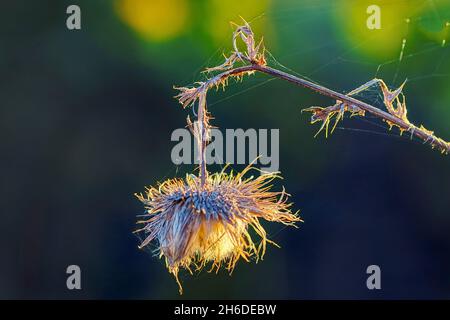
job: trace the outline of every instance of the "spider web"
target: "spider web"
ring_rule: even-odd
[[[427,21],[444,26],[450,19],[450,12],[440,12],[432,0],[422,2],[430,6],[431,15],[415,16],[399,22],[389,28],[406,27],[406,31],[398,43],[398,50],[390,57],[383,61],[362,58],[358,51],[372,41],[371,36],[351,46],[341,37],[320,37],[313,43],[308,43],[298,48],[272,53],[270,41],[265,41],[266,49],[266,58],[268,65],[343,93],[348,93],[363,84],[375,78],[382,78],[391,89],[399,87],[403,81],[407,80],[405,94],[408,99],[408,87],[421,89],[421,83],[428,82],[438,85],[449,80],[450,60],[450,27],[448,22],[442,39],[414,42],[414,33],[411,31],[417,23]],[[276,33],[290,32],[294,29],[300,33],[304,30],[314,30],[320,16],[329,17],[330,13],[340,5],[340,1],[311,1],[295,9],[291,8],[277,9],[263,13],[249,20],[250,24],[260,19],[267,19],[277,26]],[[340,122],[336,128],[343,133],[376,135],[388,139],[400,139],[407,143],[423,144],[421,140],[408,134],[399,135],[397,131],[390,131],[388,124],[367,113],[364,117],[353,116],[352,120]],[[208,107],[214,107],[211,111],[232,102],[239,96],[247,94],[251,91],[268,85],[279,79],[255,75],[257,76],[246,77],[242,83],[234,83],[230,81],[225,93],[213,94],[208,98]],[[230,48],[231,36],[229,37],[192,74],[192,82],[207,80],[208,74],[198,74],[207,67],[218,65],[223,62],[223,55]],[[384,110],[383,95],[377,84],[353,95],[356,98]],[[338,86],[328,79],[338,77],[336,70],[360,70],[349,85]],[[317,65],[309,66],[309,70],[296,61],[305,61],[317,55],[325,59]],[[277,237],[286,226],[268,232],[268,238],[276,241]],[[305,8],[317,14],[299,18],[299,13]],[[424,107],[409,99],[409,109],[415,114],[414,109]],[[423,64],[425,68],[416,70],[409,67],[419,61]],[[420,125],[417,117],[412,117],[411,122]],[[337,52],[329,49],[344,48]],[[255,31],[257,40],[260,35]],[[230,35],[234,29],[230,28]]]
[[[268,65],[343,93],[347,93],[374,78],[381,78],[392,88],[396,88],[407,78],[405,94],[408,99],[408,85],[420,88],[420,84],[426,81],[438,84],[449,79],[450,73],[442,72],[444,68],[450,71],[449,44],[450,31],[445,34],[441,41],[426,41],[410,45],[413,38],[411,29],[418,22],[428,20],[444,25],[446,21],[443,14],[433,5],[433,1],[429,1],[433,15],[411,17],[408,22],[403,20],[391,27],[407,26],[407,31],[399,42],[397,52],[383,62],[362,58],[358,51],[372,41],[370,37],[351,46],[340,36],[317,37],[316,41],[285,49],[280,52],[272,52],[270,41],[266,41],[266,58]],[[276,34],[291,33],[293,29],[300,33],[305,30],[315,30],[315,24],[320,24],[318,17],[329,17],[331,12],[340,5],[340,1],[311,1],[294,8],[274,9],[249,19],[250,24],[260,19],[266,19],[276,26]],[[388,139],[401,139],[409,143],[424,143],[418,139],[406,134],[401,136],[396,132],[388,131],[390,126],[367,113],[365,117],[353,117],[351,121],[346,119],[336,127],[341,133],[376,135]],[[250,76],[238,83],[230,81],[225,93],[215,94],[211,92],[208,98],[208,106],[214,115],[216,109],[234,101],[238,97],[279,80],[261,75]],[[223,53],[229,54],[232,30],[230,26],[230,37],[214,50],[201,65],[194,69],[191,76],[183,82],[188,83],[207,80],[208,75],[200,72],[207,67],[219,65],[223,62]],[[382,93],[376,84],[355,94],[354,97],[381,109],[385,110]],[[343,70],[358,70],[349,83],[336,85],[336,77],[339,81],[339,73]],[[285,226],[268,231],[268,238],[275,241]],[[186,166],[174,165],[164,178],[178,174]],[[300,61],[306,61],[318,55],[321,61],[317,64],[302,65]],[[420,69],[414,72],[409,67],[418,61],[424,62],[425,70]],[[151,243],[143,249],[155,255],[158,245]],[[308,16],[302,15],[299,20],[299,13],[306,9],[316,13]],[[409,100],[410,110],[422,107],[417,103]],[[190,278],[184,272],[179,275],[181,282]],[[195,277],[205,277],[205,273],[195,273]],[[299,121],[303,125],[307,125],[303,116]],[[191,116],[195,117],[195,110],[190,108]],[[143,241],[142,234],[136,234],[140,241]],[[418,124],[417,118],[413,117],[411,121]],[[256,39],[261,36],[256,31]],[[335,48],[343,48],[336,52]]]
[[[368,37],[350,47],[343,37],[336,36],[320,37],[313,43],[308,43],[300,48],[287,48],[283,51],[272,54],[269,40],[266,44],[266,58],[269,65],[340,92],[347,93],[374,78],[382,78],[391,88],[396,88],[407,78],[405,93],[408,99],[408,89],[413,87],[420,88],[421,83],[426,82],[441,83],[448,80],[450,73],[441,70],[449,70],[449,45],[448,40],[450,28],[448,22],[440,41],[414,41],[414,34],[411,30],[420,22],[430,22],[435,24],[445,26],[450,19],[450,12],[440,12],[433,0],[428,0],[418,4],[429,7],[428,14],[415,16],[398,22],[386,28],[395,28],[404,27],[406,31],[398,44],[398,50],[387,60],[374,62],[374,59],[364,59],[358,50],[370,43],[373,39]],[[300,5],[296,4],[294,8],[274,8],[249,20],[250,25],[255,21],[266,19],[276,26],[276,34],[288,33],[295,29],[300,33],[304,30],[315,30],[315,24],[321,24],[320,17],[329,18],[331,12],[342,3],[338,1],[310,1]],[[343,121],[335,128],[344,131],[352,131],[352,134],[359,133],[380,135],[389,138],[408,140],[412,142],[423,143],[418,139],[405,134],[401,136],[396,132],[391,132],[387,124],[368,114],[364,117],[353,117],[351,121]],[[209,97],[208,107],[217,107],[251,91],[264,86],[277,79],[265,77],[252,76],[237,84],[231,81],[225,93]],[[202,81],[209,75],[203,74],[199,77],[199,72],[207,66],[213,66],[223,61],[222,53],[227,53],[226,48],[229,48],[229,39],[226,39],[198,69],[192,74],[192,79]],[[376,84],[354,95],[354,97],[381,109],[385,110],[382,92]],[[336,70],[359,70],[359,74],[352,79],[352,83],[338,86],[328,79],[336,80]],[[321,62],[316,66],[303,66],[296,61],[307,60],[315,55],[324,56],[326,62]],[[408,100],[409,109],[415,114],[414,108],[422,107],[412,100]],[[425,70],[409,68],[418,61],[425,65]],[[313,15],[299,15],[304,10],[316,13]],[[412,117],[411,122],[419,124],[416,117]],[[336,53],[335,47],[344,48]],[[261,36],[256,32],[257,39]],[[230,27],[230,36],[233,31]],[[327,51],[328,57],[323,53]]]

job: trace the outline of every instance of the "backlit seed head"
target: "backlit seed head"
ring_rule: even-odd
[[[184,268],[192,273],[192,268],[199,270],[207,264],[211,263],[211,270],[218,271],[222,264],[231,273],[240,257],[248,262],[253,257],[256,261],[264,256],[267,242],[274,243],[267,239],[266,232],[260,223],[260,219],[282,223],[286,225],[292,225],[301,219],[289,209],[291,204],[287,202],[288,196],[284,191],[279,192],[271,191],[271,182],[278,176],[274,173],[264,173],[256,177],[243,178],[244,174],[250,170],[250,165],[242,172],[237,174],[222,172],[209,175],[204,186],[200,187],[200,179],[194,175],[187,175],[185,179],[168,179],[157,187],[147,187],[146,194],[136,194],[147,210],[146,219],[138,222],[144,226],[135,232],[144,233],[144,239],[140,246],[141,249],[154,240],[157,244],[159,256],[164,258],[168,269],[176,278],[181,294],[182,288],[178,278],[179,269]],[[256,244],[249,233],[249,225],[261,239]]]

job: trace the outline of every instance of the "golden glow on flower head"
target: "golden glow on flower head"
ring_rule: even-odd
[[[176,278],[181,294],[182,288],[178,278],[179,268],[186,268],[190,273],[193,266],[197,271],[211,262],[211,270],[218,271],[222,264],[231,273],[240,257],[249,263],[252,256],[258,261],[264,255],[267,242],[274,243],[267,239],[266,233],[260,222],[260,218],[269,221],[280,222],[286,225],[292,225],[301,219],[289,209],[291,204],[287,202],[288,196],[284,191],[279,192],[271,191],[271,182],[278,177],[275,173],[264,173],[259,176],[246,178],[242,177],[253,167],[249,166],[239,174],[222,172],[209,175],[204,186],[200,186],[200,179],[194,175],[187,175],[185,179],[169,179],[160,184],[158,188],[152,187],[147,188],[146,193],[136,195],[144,205],[147,211],[147,219],[137,222],[144,226],[135,232],[144,232],[145,238],[139,248],[147,246],[153,240],[157,241],[159,255],[165,258],[167,268]],[[261,239],[258,244],[254,242],[249,232],[249,225]]]

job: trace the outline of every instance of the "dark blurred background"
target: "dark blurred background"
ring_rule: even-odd
[[[406,92],[410,121],[428,127],[445,139],[450,139],[450,57],[448,44],[450,33],[444,26],[450,19],[450,0],[408,1],[344,1],[152,0],[40,1],[1,1],[0,10],[0,164],[2,169],[0,205],[0,299],[179,298],[176,282],[158,258],[137,249],[138,240],[134,235],[136,216],[144,211],[132,193],[143,191],[145,186],[195,170],[194,166],[175,166],[171,161],[171,131],[184,126],[189,110],[183,110],[174,98],[173,85],[188,85],[203,78],[199,71],[222,62],[221,53],[230,51],[232,30],[229,21],[240,22],[239,15],[250,21],[258,37],[264,35],[266,46],[276,59],[268,58],[270,64],[286,71],[284,67],[344,93],[378,76],[394,87],[407,78]],[[265,223],[271,236],[282,248],[269,247],[263,263],[253,264],[239,262],[231,278],[224,270],[216,274],[180,275],[186,293],[180,298],[361,299],[396,298],[450,298],[450,159],[430,147],[386,129],[383,122],[345,119],[333,136],[312,138],[319,127],[309,125],[308,115],[300,113],[301,108],[316,105],[326,106],[334,102],[307,90],[278,80],[267,82],[268,76],[255,75],[210,96],[210,109],[219,128],[280,128],[280,166],[286,187],[305,222],[296,229]],[[66,7],[72,3],[81,6],[82,30],[72,32],[66,28]],[[82,269],[82,291],[66,289],[66,268],[73,263]],[[381,6],[382,30],[368,30],[366,9],[371,3]],[[381,290],[366,289],[366,267],[372,264],[381,266]],[[379,94],[372,89],[359,97],[378,104]],[[406,39],[403,59],[399,63],[402,39]]]

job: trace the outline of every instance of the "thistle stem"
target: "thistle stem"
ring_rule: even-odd
[[[254,71],[260,72],[292,83],[296,85],[304,87],[323,95],[340,101],[346,104],[355,106],[382,119],[391,123],[406,131],[410,131],[412,135],[416,136],[426,142],[430,141],[433,144],[448,153],[450,150],[450,144],[440,139],[436,138],[433,133],[427,130],[413,125],[391,114],[362,101],[307,80],[268,66],[246,61],[251,63],[251,64],[230,69],[215,76],[206,82],[205,85],[210,88],[218,84],[227,78],[234,75],[243,74]]]
[[[206,96],[202,94],[199,98],[197,116],[198,114],[198,136],[197,140],[199,153],[199,164],[200,178],[201,188],[203,188],[205,184],[207,176],[206,161],[206,152],[207,140],[208,122],[206,104]]]

